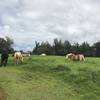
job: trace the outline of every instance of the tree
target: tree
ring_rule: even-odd
[[[35,47],[32,52],[34,53],[32,54],[38,54],[37,49],[39,48],[40,44],[39,42],[35,41]]]
[[[67,40],[65,40],[64,45],[64,54],[67,54],[71,52],[71,43]]]
[[[0,38],[0,52],[1,52],[3,48],[7,48],[10,54],[11,53],[14,51],[13,47],[12,47],[14,43],[13,40],[8,37],[7,36],[4,40],[4,38]]]
[[[33,49],[33,53],[36,54],[40,54],[45,53],[49,55],[54,53],[52,53],[53,49],[51,45],[50,45],[48,41],[44,42],[41,43],[41,44],[38,42],[34,42],[36,43],[36,47]]]
[[[97,42],[93,44],[95,45],[93,45],[96,50],[96,56],[99,57],[100,57],[100,41]]]
[[[56,39],[54,39],[54,47],[53,45],[54,49],[55,55],[64,55],[64,45],[60,39],[59,41],[56,37]]]
[[[85,54],[83,55],[88,56],[92,55],[91,47],[90,46],[87,42],[83,42],[80,46],[80,53]]]
[[[8,37],[6,37],[6,39],[7,47],[10,53],[14,52],[14,51],[13,47],[12,47],[14,43],[13,41],[14,40]]]
[[[79,48],[79,44],[78,43],[74,43],[71,47],[71,51],[76,54],[78,54],[80,52]]]

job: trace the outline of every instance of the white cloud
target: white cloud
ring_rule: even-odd
[[[57,37],[63,39],[63,40],[67,39],[72,42],[80,42],[87,41],[90,43],[92,43],[100,39],[100,15],[99,11],[100,7],[100,1],[96,0],[2,0],[4,1],[0,1],[0,16],[1,14],[0,21],[0,36],[3,37],[7,35],[13,38],[15,42],[15,47],[18,49],[27,49],[25,48],[29,49],[33,47],[34,43],[34,41],[44,41],[48,40],[48,41],[52,42],[53,39]]]

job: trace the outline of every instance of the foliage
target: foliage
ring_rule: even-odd
[[[81,43],[83,44],[76,43],[72,44],[67,40],[66,39],[63,43],[62,40],[60,40],[56,38],[56,40],[55,38],[52,46],[48,41],[40,43],[36,41],[35,43],[36,45],[34,49],[33,47],[33,54],[38,54],[45,53],[49,55],[65,55],[71,52],[75,53],[76,54],[80,53],[86,55],[84,56],[89,56],[87,57],[92,56],[100,56],[100,42],[98,42],[94,43],[91,47],[89,43],[85,42]]]
[[[7,36],[4,40],[4,38],[0,38],[0,52],[1,52],[3,48],[7,48],[10,54],[11,53],[14,51],[14,50],[12,46],[14,43],[12,39],[8,37]]]

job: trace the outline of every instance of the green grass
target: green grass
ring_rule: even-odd
[[[17,65],[14,64],[13,59],[12,57],[9,58],[8,65],[7,67],[0,67],[0,100],[100,100],[100,58],[86,58],[86,62],[81,62],[65,61],[65,57],[55,56],[48,56],[44,57],[38,56],[32,56],[29,58],[25,58],[23,64]]]

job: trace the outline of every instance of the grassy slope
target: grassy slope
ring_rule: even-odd
[[[12,58],[9,59],[8,67],[1,67],[0,70],[0,100],[45,100],[100,100],[100,59],[98,58],[88,58],[87,57],[86,62],[79,62],[65,61],[64,57],[56,57],[50,56],[46,57],[34,56],[30,58],[25,58],[24,63],[20,65],[14,65]]]

